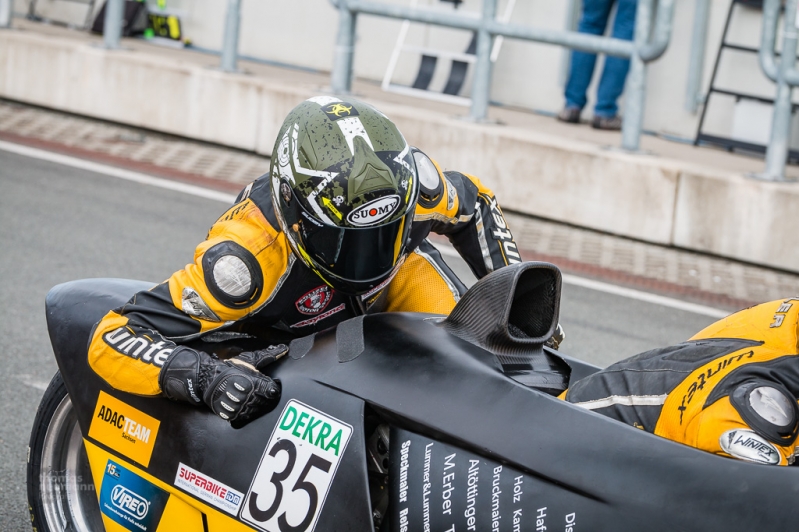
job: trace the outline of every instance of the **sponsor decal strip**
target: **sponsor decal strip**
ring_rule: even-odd
[[[174,485],[181,488],[197,498],[214,506],[234,516],[238,513],[244,494],[180,462],[175,478]]]
[[[297,328],[315,324],[320,321],[337,313],[345,309],[345,304],[342,304],[317,316],[294,324],[289,327],[293,328]]]

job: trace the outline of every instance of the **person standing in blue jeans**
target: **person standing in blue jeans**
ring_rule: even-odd
[[[597,98],[592,125],[596,129],[615,130],[621,129],[621,119],[618,115],[617,101],[623,90],[630,64],[630,59],[607,56],[597,92]],[[584,0],[581,17],[578,28],[578,32],[596,35],[603,35],[605,31],[613,4],[618,4],[613,26],[612,37],[625,40],[632,40],[634,31],[637,0]],[[586,93],[593,74],[597,56],[592,54],[573,50],[569,75],[565,91],[566,106],[557,116],[560,121],[571,123],[579,123],[581,113],[587,102]]]

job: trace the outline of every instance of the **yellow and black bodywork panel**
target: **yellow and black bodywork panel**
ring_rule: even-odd
[[[136,466],[94,444],[86,439],[85,444],[106,532],[127,532],[133,530],[152,532],[165,532],[248,531],[252,529],[238,521],[232,516],[197,499],[162,481]]]
[[[734,440],[762,450],[764,463],[786,465],[792,462],[796,444],[796,399],[799,395],[799,349],[797,345],[797,327],[799,312],[799,300],[788,299],[769,302],[733,314],[709,326],[684,343],[646,352],[612,365],[572,385],[565,395],[567,400],[660,436],[716,454],[730,456],[730,445]],[[747,392],[760,387],[772,388],[788,401],[782,407],[768,399],[785,417],[794,419],[783,436],[768,434],[768,424],[759,424],[757,415],[750,410]]]
[[[369,530],[372,522],[363,421],[363,401],[292,373],[282,375],[283,385],[291,388],[274,411],[237,430],[209,411],[159,398],[140,397],[106,389],[96,375],[73,387],[72,400],[80,421],[95,488],[106,530],[131,532],[273,530],[296,528],[300,530]]]

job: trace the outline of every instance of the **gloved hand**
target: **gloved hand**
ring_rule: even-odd
[[[557,351],[559,347],[566,338],[565,332],[559,323],[558,324],[552,336],[545,342],[546,346],[551,348]]]
[[[206,403],[215,414],[229,421],[234,428],[238,428],[272,410],[278,403],[281,391],[279,383],[260,373],[258,368],[263,368],[287,353],[288,349],[284,344],[263,350],[242,353],[227,361],[215,359],[206,353],[181,346],[175,349],[164,364],[159,375],[159,383],[165,396],[174,400],[181,400],[195,404]]]

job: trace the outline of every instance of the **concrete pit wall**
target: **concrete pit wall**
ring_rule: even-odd
[[[507,209],[665,245],[672,245],[783,269],[799,272],[799,189],[796,185],[759,182],[739,175],[659,157],[627,154],[582,142],[548,136],[517,127],[474,124],[437,112],[375,101],[393,119],[410,141],[450,167],[475,174],[494,190]],[[313,84],[281,83],[279,78],[266,79],[244,74],[228,74],[186,61],[175,55],[127,51],[109,52],[86,42],[23,31],[4,31],[0,33],[0,97],[268,154],[283,118],[300,101],[320,92]]]

